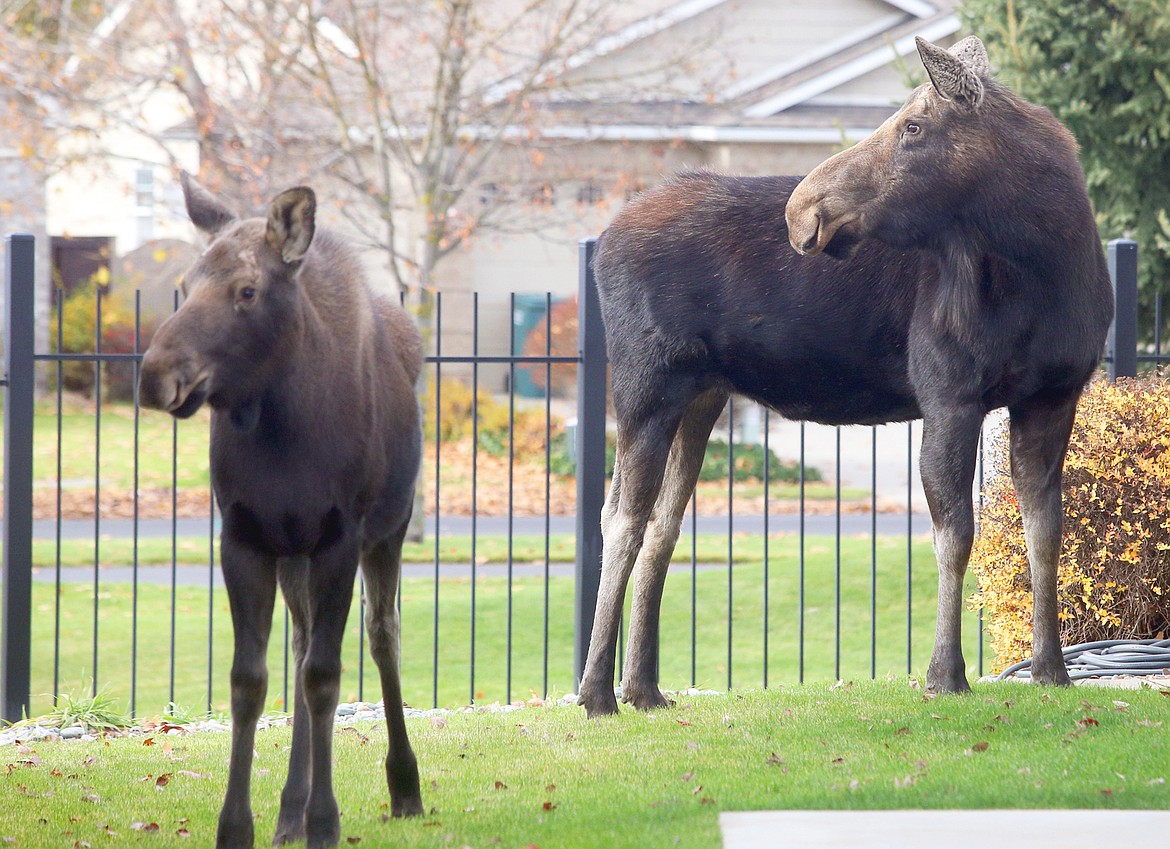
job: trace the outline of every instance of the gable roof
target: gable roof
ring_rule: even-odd
[[[776,61],[737,78],[730,74],[704,98],[601,99],[601,105],[593,98],[549,104],[558,119],[543,128],[545,135],[567,138],[647,140],[674,139],[701,141],[776,141],[839,142],[843,135],[856,139],[868,134],[894,112],[906,94],[902,85],[870,85],[883,90],[880,96],[863,97],[849,91],[850,86],[915,52],[914,36],[942,42],[958,34],[961,24],[955,10],[960,0],[864,0],[871,14],[851,25],[847,19],[835,37],[812,42],[795,54],[777,55]],[[572,67],[585,70],[619,51],[654,50],[648,40],[664,31],[637,21],[608,43],[595,46]],[[683,0],[651,16],[656,22],[669,21],[666,30],[694,20],[697,16],[731,8],[729,0]],[[738,14],[752,14],[752,3],[734,7]],[[822,0],[824,7],[845,7],[843,0]]]

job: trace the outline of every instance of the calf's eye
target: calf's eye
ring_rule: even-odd
[[[239,297],[242,302],[252,302],[256,296],[256,288],[248,286],[243,288],[239,292]]]
[[[920,125],[913,123],[908,123],[904,130],[905,135],[911,136],[918,135],[921,131]]]

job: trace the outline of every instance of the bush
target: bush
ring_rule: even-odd
[[[1063,474],[1064,536],[1058,571],[1058,597],[1062,644],[1069,645],[1102,639],[1161,639],[1170,628],[1170,448],[1170,387],[1160,375],[1141,379],[1093,382],[1081,399]],[[985,488],[979,535],[971,562],[980,587],[970,601],[973,608],[982,610],[1000,669],[1031,655],[1032,595],[1019,506],[1011,484],[1005,438],[993,450],[994,477]]]
[[[133,353],[135,349],[135,321],[133,295],[126,296],[125,290],[105,290],[98,274],[75,289],[51,318],[51,340],[55,350],[58,342],[58,326],[60,322],[60,348],[62,353],[93,353],[97,350],[96,336],[98,300],[101,299],[101,327],[102,353],[115,354]],[[134,397],[134,366],[128,362],[103,364],[103,399],[109,401],[131,401]],[[62,364],[62,384],[65,389],[92,397],[95,393],[95,364],[87,362],[67,362]],[[150,327],[143,325],[140,349],[145,351],[151,335]]]
[[[762,482],[764,470],[764,449],[759,445],[736,444],[734,454],[735,482]],[[721,439],[710,439],[699,476],[701,482],[724,481],[728,480],[728,443]],[[800,479],[800,464],[796,461],[784,461],[769,449],[770,461],[768,469],[769,483],[797,483]],[[566,476],[575,476],[575,466],[567,442],[567,435],[554,439],[552,455],[552,472]],[[612,476],[616,451],[614,436],[608,435],[606,446],[606,476]],[[819,482],[823,480],[821,472],[813,467],[805,467],[805,482]]]
[[[427,441],[433,443],[437,432],[442,443],[455,442],[472,434],[474,422],[473,413],[478,417],[477,439],[480,448],[492,456],[506,456],[509,448],[509,433],[511,429],[513,454],[517,459],[544,460],[546,435],[555,439],[564,432],[564,424],[555,414],[547,422],[544,409],[515,407],[510,413],[508,404],[498,401],[488,392],[482,389],[476,394],[474,405],[471,387],[461,380],[443,380],[439,389],[439,408],[436,415],[436,383],[431,379],[422,402],[424,410],[424,431]]]

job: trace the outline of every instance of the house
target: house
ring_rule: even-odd
[[[599,233],[624,199],[681,167],[709,167],[742,174],[805,173],[836,150],[869,134],[905,100],[917,62],[912,60],[915,35],[944,45],[956,39],[960,25],[953,0],[634,0],[622,8],[627,22],[606,38],[583,47],[571,58],[553,95],[536,104],[540,117],[525,131],[541,152],[532,159],[531,145],[511,151],[512,165],[538,177],[545,188],[537,198],[512,199],[523,225],[477,235],[443,260],[437,279],[444,298],[443,353],[506,354],[514,343],[511,293],[568,297],[576,293],[578,240]],[[113,141],[103,167],[73,168],[50,177],[46,205],[47,230],[52,237],[109,239],[113,255],[121,256],[154,238],[194,239],[175,186],[173,162],[194,169],[198,147],[180,104],[154,103],[153,122],[179,129],[165,157],[156,144],[126,133]],[[463,203],[508,203],[509,185],[497,180]],[[507,367],[482,366],[480,385],[496,391],[504,386]],[[503,97],[511,83],[505,75],[494,89]],[[471,301],[478,297],[478,318],[473,319]]]

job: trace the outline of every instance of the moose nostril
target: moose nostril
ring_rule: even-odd
[[[811,228],[808,233],[801,246],[802,250],[806,252],[816,247],[818,239],[821,222],[819,214],[814,212],[811,217]]]

